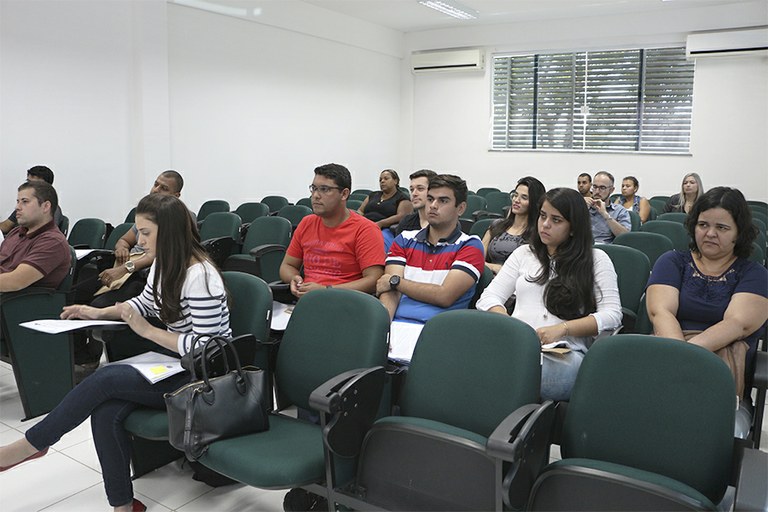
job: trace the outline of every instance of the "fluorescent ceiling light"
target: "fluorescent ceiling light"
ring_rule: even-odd
[[[446,14],[455,18],[468,20],[469,19],[477,19],[478,12],[452,0],[420,0],[419,3],[425,6]]]

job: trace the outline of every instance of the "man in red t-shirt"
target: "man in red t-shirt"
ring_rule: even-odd
[[[27,181],[18,188],[16,215],[18,226],[9,232],[0,246],[0,292],[9,292],[21,290],[31,286],[57,288],[66,276],[71,266],[71,254],[69,245],[65,237],[54,223],[53,215],[59,205],[55,189],[49,184],[43,181]]]
[[[313,214],[304,218],[297,227],[280,268],[280,278],[290,285],[291,292],[297,297],[316,289],[327,287],[337,287],[374,293],[377,279],[383,274],[385,253],[382,233],[377,225],[346,207],[346,201],[351,191],[351,176],[347,168],[338,164],[327,164],[314,169],[315,177],[310,188]],[[304,278],[299,274],[303,264]]]

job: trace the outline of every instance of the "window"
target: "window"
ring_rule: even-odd
[[[493,57],[493,125],[492,150],[516,149],[688,153],[690,142],[694,64],[686,60],[685,48],[661,48]]]

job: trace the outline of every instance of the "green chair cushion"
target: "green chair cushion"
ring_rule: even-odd
[[[379,419],[375,424],[378,425],[409,425],[426,429],[462,438],[477,443],[482,446],[486,446],[487,438],[468,430],[446,424],[441,422],[421,418],[402,416],[390,416]]]
[[[324,480],[325,474],[322,433],[320,426],[281,415],[269,415],[270,427],[267,431],[215,442],[210,445],[208,451],[199,461],[213,470],[246,484],[261,488],[288,488]]]
[[[152,440],[168,440],[168,420],[166,411],[157,409],[145,408],[139,408],[130,414],[124,422],[124,428],[129,432],[139,437]]]
[[[560,460],[552,463],[544,469],[544,472],[559,468],[580,467],[602,471],[617,475],[624,476],[642,482],[662,487],[674,493],[680,493],[701,504],[701,509],[708,510],[716,510],[717,508],[708,498],[693,488],[677,480],[658,474],[619,464],[590,459],[578,458]]]

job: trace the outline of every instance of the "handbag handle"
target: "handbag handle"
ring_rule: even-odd
[[[242,387],[244,393],[244,385],[245,381],[241,364],[237,352],[228,339],[221,336],[213,336],[203,345],[201,358],[202,379],[205,385],[204,390],[207,391],[211,389],[209,378],[208,360],[206,354],[209,346],[215,344],[220,347],[222,355],[223,355],[227,373],[232,372],[226,353],[228,348],[233,356],[235,365],[235,370],[238,376],[238,387]]]
[[[200,342],[205,338],[211,338],[212,336],[208,334],[199,334],[193,338],[189,351],[181,358],[188,357],[189,359],[188,368],[191,373],[191,383],[199,379],[196,374],[195,365],[195,353],[197,346],[202,344],[201,351],[202,351],[207,341],[204,343]]]

